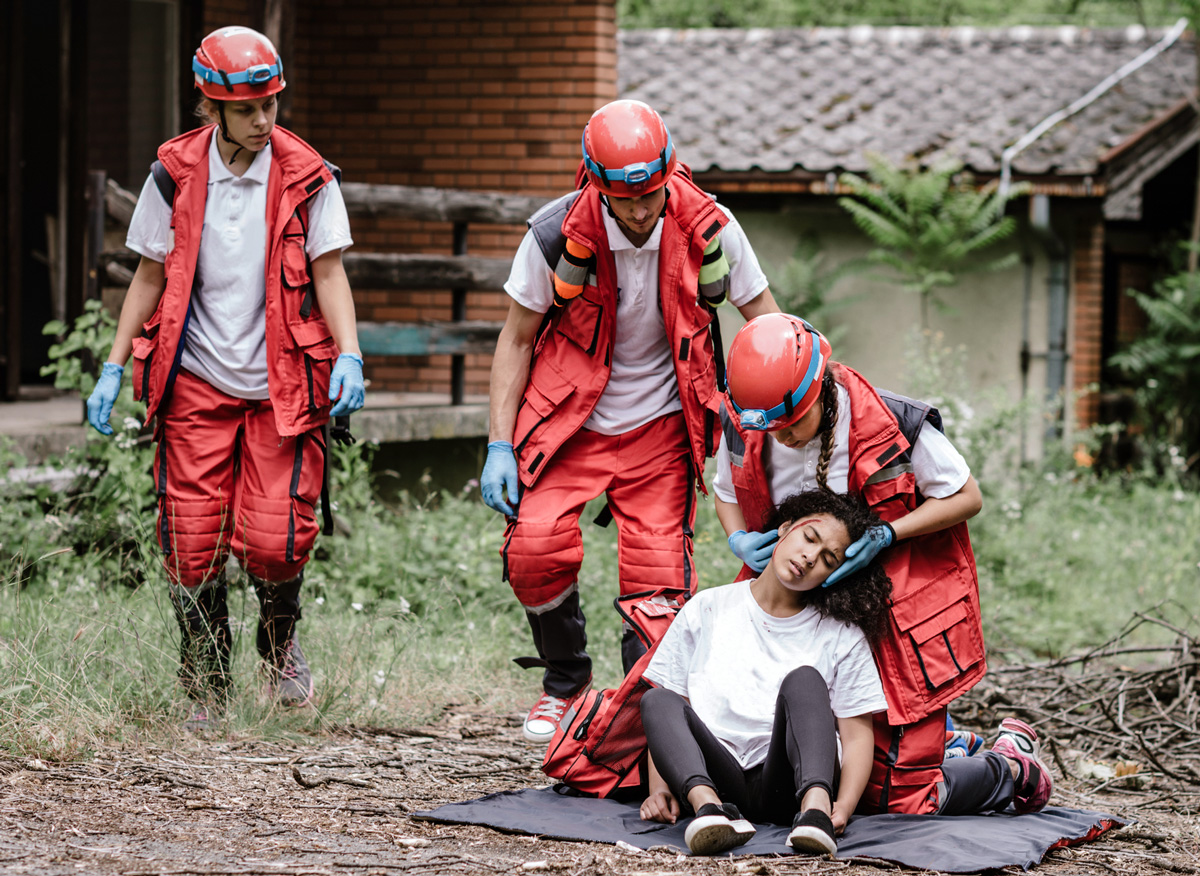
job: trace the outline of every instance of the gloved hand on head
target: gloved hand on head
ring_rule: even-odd
[[[728,541],[731,551],[756,573],[763,571],[770,560],[778,540],[778,530],[774,529],[767,532],[748,532],[739,529],[728,537]]]
[[[895,542],[895,530],[886,521],[868,528],[864,535],[847,548],[843,562],[826,580],[822,586],[828,587],[864,568],[871,563],[882,550]]]

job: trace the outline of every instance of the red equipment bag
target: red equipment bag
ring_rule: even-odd
[[[647,745],[640,710],[641,697],[652,685],[642,677],[660,641],[688,595],[679,591],[664,588],[618,597],[614,602],[617,611],[648,648],[616,689],[592,690],[571,704],[549,743],[543,764],[545,774],[588,796],[607,797],[619,789],[635,788],[642,782]]]

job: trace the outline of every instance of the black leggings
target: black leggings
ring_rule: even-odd
[[[724,802],[733,803],[745,817],[755,821],[790,825],[805,793],[813,787],[822,787],[835,797],[840,769],[837,753],[836,726],[829,702],[827,685],[815,667],[800,667],[786,675],[778,695],[771,739],[764,763],[745,770],[730,751],[717,739],[681,695],[661,687],[647,691],[640,704],[649,750],[657,769],[682,806],[687,808],[687,793],[696,786],[711,786]]]

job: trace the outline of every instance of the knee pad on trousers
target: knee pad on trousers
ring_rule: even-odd
[[[681,531],[677,534],[665,535],[621,532],[618,537],[619,551],[619,574],[622,594],[667,587],[694,594],[696,589],[696,575],[691,549],[691,539]]]
[[[567,518],[548,523],[524,523],[519,520],[509,525],[501,552],[504,569],[504,580],[508,581],[521,604],[528,609],[536,611],[557,598],[576,582],[583,558],[583,544],[577,521]]]
[[[305,501],[295,498],[274,499],[261,496],[244,495],[241,502],[240,515],[234,530],[232,550],[248,573],[260,579],[270,581],[285,581],[296,577],[305,565],[319,529],[314,508]]]
[[[228,555],[231,511],[227,502],[221,499],[180,500],[165,496],[160,504],[158,539],[164,554],[164,565],[173,584],[188,588],[196,588],[209,581],[222,570]]]

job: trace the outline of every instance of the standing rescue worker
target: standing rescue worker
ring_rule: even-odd
[[[874,718],[874,763],[858,811],[954,815],[997,810],[1012,803],[1019,813],[1044,807],[1052,789],[1033,728],[1014,718],[1005,718],[993,750],[974,757],[945,758],[947,704],[979,681],[986,669],[975,564],[965,521],[980,511],[983,496],[964,459],[942,433],[939,411],[926,404],[874,389],[860,374],[832,360],[827,340],[803,319],[785,314],[769,314],[750,321],[739,332],[728,350],[728,405],[721,408],[722,436],[715,479],[716,509],[734,553],[746,563],[741,578],[751,578],[769,563],[778,534],[767,526],[777,502],[792,492],[819,489],[860,492],[881,521],[846,549],[845,559],[823,585],[832,587],[879,557],[894,587],[886,629],[873,648],[889,708]]]
[[[202,96],[197,113],[211,123],[162,144],[132,219],[126,245],[142,256],[121,311],[116,339],[88,407],[88,421],[104,435],[126,362],[132,351],[134,395],[147,404],[147,423],[157,417],[154,474],[159,504],[157,529],[182,635],[180,679],[196,705],[186,726],[198,729],[210,721],[228,686],[230,642],[224,569],[230,549],[248,572],[261,604],[256,643],[273,693],[283,706],[305,706],[313,694],[312,678],[297,637],[302,573],[318,530],[315,509],[324,483],[327,422],[363,406],[364,388],[353,301],[340,253],[353,242],[335,169],[299,137],[275,125],[278,94],[285,86],[282,60],[267,37],[247,27],[228,27],[205,37],[191,63]]]
[[[596,110],[584,130],[578,190],[547,205],[531,218],[505,288],[513,301],[498,341],[491,376],[490,444],[480,483],[484,501],[509,519],[502,552],[504,574],[527,613],[539,658],[519,658],[519,665],[544,667],[543,692],[524,722],[524,736],[533,741],[549,741],[567,704],[591,683],[591,668],[577,582],[583,556],[579,517],[586,502],[604,493],[618,529],[618,564],[622,594],[669,587],[685,599],[697,588],[692,554],[695,490],[719,436],[719,366],[710,332],[715,306],[726,297],[748,318],[777,309],[751,247],[732,215],[693,183],[659,114],[642,102],[621,99]],[[626,671],[644,649],[628,629],[621,647]]]

